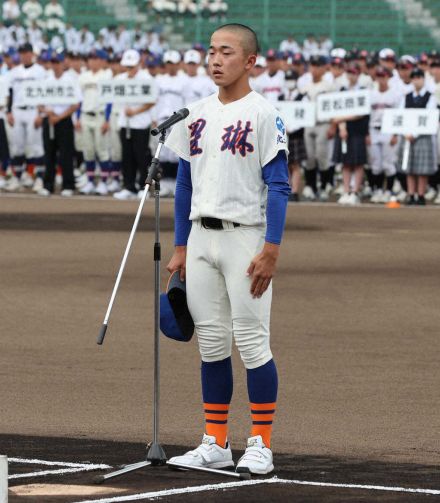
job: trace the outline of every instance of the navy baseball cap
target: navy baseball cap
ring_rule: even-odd
[[[64,62],[65,58],[65,56],[63,52],[53,52],[51,55],[51,62],[55,63],[59,63]]]
[[[194,324],[187,305],[186,292],[186,286],[185,281],[181,281],[180,276],[180,271],[176,271],[170,276],[166,291],[160,295],[160,328],[163,334],[169,338],[179,341],[186,342],[190,341],[194,332]]]
[[[28,43],[25,43],[19,47],[18,50],[19,53],[29,52],[33,52],[33,48],[32,44]]]
[[[311,56],[309,61],[310,65],[317,66],[325,66],[327,63],[328,62],[326,57],[319,55],[315,55]]]
[[[95,49],[90,52],[88,57],[91,58],[95,58],[104,60],[108,60],[108,55],[106,51],[101,49]]]

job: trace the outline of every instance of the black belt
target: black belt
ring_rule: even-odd
[[[381,126],[374,126],[373,128],[376,130],[381,130]]]
[[[35,109],[35,107],[25,106],[18,106],[17,108],[21,110],[26,110]]]
[[[223,220],[215,218],[209,217],[202,217],[201,219],[201,223],[203,227],[207,229],[222,230],[224,229],[223,224]],[[232,223],[234,227],[239,227],[240,225],[241,224],[234,222],[230,222]]]
[[[104,112],[97,112],[99,113],[93,112],[85,112],[85,114],[92,117],[96,117],[98,115],[104,115]]]

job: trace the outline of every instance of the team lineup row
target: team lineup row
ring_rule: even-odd
[[[204,65],[206,59],[202,48],[190,50],[181,55],[178,51],[168,50],[161,59],[150,55],[144,58],[137,50],[129,49],[119,58],[110,58],[104,50],[94,50],[86,58],[54,51],[38,62],[30,44],[20,47],[20,63],[6,61],[9,70],[0,78],[0,96],[4,97],[0,112],[0,156],[2,165],[0,187],[11,192],[31,185],[40,196],[54,193],[57,165],[62,171],[62,195],[73,195],[76,189],[83,194],[113,195],[120,199],[134,199],[144,182],[154,143],[148,130],[178,109],[218,91]],[[408,170],[401,170],[404,138],[381,133],[381,126],[384,110],[391,108],[436,108],[440,93],[440,61],[435,53],[417,60],[408,54],[398,59],[391,49],[380,50],[377,61],[369,61],[367,53],[352,53],[349,62],[343,49],[333,49],[331,59],[313,55],[307,64],[301,54],[285,54],[270,50],[258,58],[252,73],[251,84],[254,90],[276,105],[279,101],[315,101],[322,93],[363,89],[370,89],[371,111],[370,116],[352,117],[317,123],[312,127],[288,130],[290,180],[292,189],[291,200],[296,201],[302,199],[327,201],[338,197],[341,204],[357,204],[365,197],[376,203],[385,203],[395,198],[410,204],[425,204],[425,199],[434,199],[438,203],[437,137],[408,135],[406,139],[411,143]],[[113,79],[142,79],[155,89],[156,101],[148,104],[112,105],[100,104],[97,98],[99,81]],[[77,104],[30,107],[21,103],[24,82],[53,79],[76,86],[78,100]],[[178,158],[166,148],[162,156],[163,171],[162,194],[173,196]]]

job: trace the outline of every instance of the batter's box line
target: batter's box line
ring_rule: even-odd
[[[33,478],[53,475],[62,475],[87,471],[100,470],[105,470],[113,467],[105,464],[77,463],[63,462],[21,458],[8,458],[8,463],[26,464],[30,464],[44,466],[59,466],[64,468],[53,470],[42,470],[35,472],[9,475],[7,479]]]
[[[440,495],[440,490],[417,488],[409,488],[386,486],[367,485],[355,484],[344,484],[308,481],[281,479],[274,477],[269,479],[212,484],[174,489],[163,490],[132,495],[100,499],[88,500],[82,500],[74,503],[119,503],[131,501],[148,500],[169,496],[196,493],[207,491],[213,491],[257,485],[268,484],[286,484],[321,487],[328,488],[356,489],[368,491],[384,491],[402,493],[415,493],[429,495]]]

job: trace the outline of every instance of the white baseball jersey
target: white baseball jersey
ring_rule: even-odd
[[[214,83],[211,78],[206,75],[198,75],[194,77],[187,76],[187,80],[186,84],[184,88],[184,95],[185,105],[193,103],[210,95],[218,92],[218,87]]]
[[[78,84],[78,79],[72,78],[66,71],[58,78],[56,78],[55,75],[51,78],[58,83],[65,85],[72,85],[74,88],[74,94],[78,104],[82,101],[82,97],[80,88]],[[46,106],[46,110],[52,110],[56,115],[60,115],[64,113],[68,109],[72,106],[70,105],[52,105]]]
[[[377,128],[381,126],[382,122],[383,116],[385,109],[399,108],[401,100],[401,95],[394,87],[389,87],[387,91],[381,92],[377,89],[373,89],[371,92],[371,102],[370,125],[371,128]]]
[[[217,93],[189,106],[190,113],[187,118],[174,126],[165,144],[181,158],[191,163],[191,175],[193,188],[190,220],[196,220],[204,216],[218,218],[246,225],[263,225],[265,221],[265,211],[267,195],[267,189],[262,176],[262,168],[275,158],[279,150],[288,152],[285,127],[274,106],[253,90],[241,99],[225,105],[220,102]]]
[[[34,64],[26,68],[24,65],[19,65],[13,68],[7,75],[9,89],[13,89],[13,109],[23,106],[22,102],[24,98],[23,93],[24,84],[27,82],[45,79],[47,75],[46,71],[40,64]]]
[[[259,93],[271,102],[274,103],[279,101],[280,97],[285,94],[285,74],[282,70],[278,70],[275,74],[271,76],[267,71],[262,74],[254,79],[252,84],[255,91]]]
[[[132,129],[147,129],[151,124],[152,120],[150,110],[138,114],[128,118],[125,113],[125,108],[138,108],[142,106],[142,104],[130,104],[130,105],[118,107],[119,112],[118,123],[118,128],[125,128],[129,127]],[[151,85],[153,94],[156,94],[156,86],[153,78],[148,71],[143,70],[139,70],[133,78],[137,80],[141,80]],[[127,72],[117,75],[116,79],[121,80],[128,80]]]
[[[112,78],[112,74],[111,70],[100,70],[95,73],[89,70],[80,75],[78,80],[83,96],[82,111],[83,113],[92,112],[102,112],[105,108],[105,104],[100,104],[98,100],[98,82],[104,80],[108,80]]]

